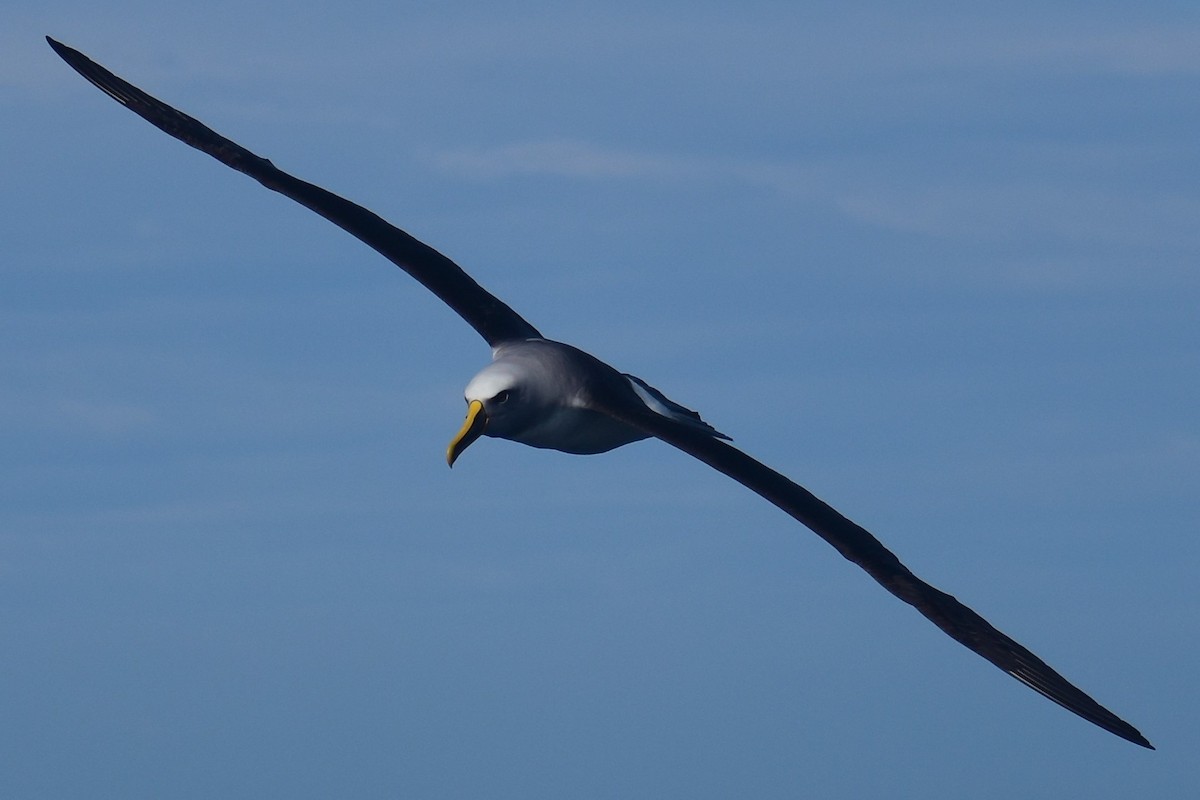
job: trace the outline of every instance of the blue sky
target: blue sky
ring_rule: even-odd
[[[0,794],[7,798],[197,797],[528,798],[1192,797],[1200,786],[1197,496],[1200,257],[1200,16],[1193,4],[831,5],[756,4],[210,3],[194,8],[123,2],[26,4],[7,11],[0,37],[0,161],[4,175],[0,310]],[[442,451],[463,416],[462,387],[489,356],[477,335],[406,276],[326,222],[154,130],[78,78],[44,44],[48,33],[298,175],[365,204],[449,255],[541,329],[643,377],[874,532],[920,575],[973,607],[1144,732],[1161,749],[1151,754],[1096,729],[1030,692],[944,636],[789,518],[700,464],[652,441],[587,459],[484,440],[447,471]]]

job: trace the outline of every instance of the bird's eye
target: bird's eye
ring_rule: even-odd
[[[508,401],[510,394],[509,390],[504,390],[494,395],[493,401],[498,404],[502,404]]]

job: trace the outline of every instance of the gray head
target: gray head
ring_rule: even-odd
[[[468,384],[464,392],[468,407],[466,419],[463,426],[447,448],[447,461],[450,466],[465,449],[482,435],[519,440],[521,433],[535,423],[548,409],[536,390],[537,384],[528,368],[510,360],[502,359],[490,364],[478,373]]]

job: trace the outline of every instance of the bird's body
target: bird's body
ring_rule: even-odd
[[[650,436],[646,432],[594,409],[597,396],[617,396],[627,403],[639,404],[664,417],[720,438],[727,438],[702,421],[697,413],[675,403],[637,377],[619,372],[574,346],[539,338],[503,342],[494,348],[493,361],[469,382],[463,394],[468,403],[480,402],[487,421],[480,434],[510,440],[534,447],[584,455],[601,453]]]
[[[1061,676],[1042,660],[953,597],[918,578],[875,537],[794,482],[737,449],[694,412],[674,402],[638,378],[624,374],[573,346],[551,341],[509,307],[478,284],[449,259],[361,206],[299,179],[116,76],[73,49],[49,39],[54,50],[85,78],[156,127],[316,212],[369,245],[422,283],[474,328],[492,348],[494,360],[470,381],[465,393],[468,404],[467,419],[446,453],[451,463],[481,435],[505,438],[535,447],[582,454],[600,453],[645,438],[656,437],[726,474],[804,524],[897,597],[911,605],[950,636],[1029,687],[1107,731],[1149,749],[1152,745],[1135,729]]]

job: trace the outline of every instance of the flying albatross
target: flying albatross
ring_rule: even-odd
[[[577,348],[544,338],[529,322],[481,286],[451,260],[365,208],[278,169],[273,164],[119,78],[84,55],[47,37],[50,46],[73,68],[108,95],[161,130],[323,216],[383,255],[425,286],[475,329],[492,348],[493,360],[466,386],[467,417],[445,453],[450,465],[480,436],[504,438],[536,447],[581,454],[599,453],[645,438],[659,438],[732,478],[804,524],[900,599],[913,606],[947,634],[1037,692],[1100,727],[1135,744],[1153,749],[1146,737],[1061,676],[1046,663],[950,595],[919,579],[871,534],[797,484],[727,443],[728,438],[711,427],[696,413],[672,401],[640,379],[624,374]]]

